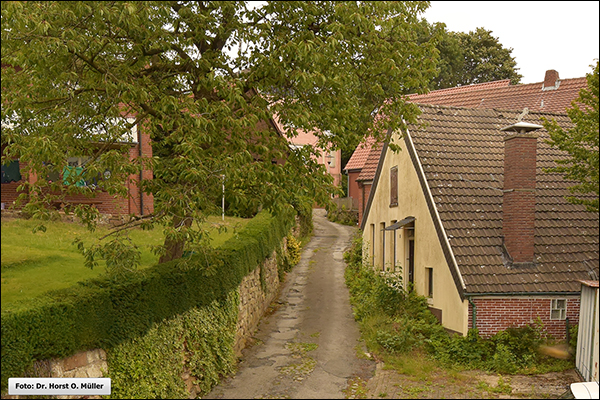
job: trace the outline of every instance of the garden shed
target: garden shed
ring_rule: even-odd
[[[576,368],[585,380],[590,382],[599,380],[598,368],[599,360],[599,323],[598,319],[599,305],[599,281],[582,280],[580,308],[578,335],[576,357]]]

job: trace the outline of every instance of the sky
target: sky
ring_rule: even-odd
[[[546,71],[552,69],[557,70],[561,79],[583,77],[592,71],[591,65],[599,58],[599,39],[600,35],[599,12],[599,1],[431,1],[431,7],[422,15],[429,23],[444,22],[450,31],[467,33],[481,27],[492,32],[492,36],[496,37],[503,48],[513,48],[511,55],[516,59],[518,71],[523,76],[521,84],[542,82]]]

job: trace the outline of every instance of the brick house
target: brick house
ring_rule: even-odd
[[[153,195],[143,194],[138,185],[140,179],[144,180],[153,178],[152,170],[143,170],[141,174],[131,175],[127,183],[129,195],[125,197],[112,196],[105,192],[99,190],[94,197],[90,198],[83,195],[68,195],[63,204],[54,206],[59,207],[66,203],[75,204],[90,204],[97,208],[101,214],[118,215],[147,215],[154,211]],[[35,182],[35,176],[24,177],[19,173],[20,165],[19,160],[15,160],[9,166],[2,166],[2,187],[1,195],[2,209],[8,209],[16,199],[19,194],[17,188],[27,178],[31,183]],[[129,136],[126,140],[113,146],[128,146],[128,156],[130,160],[140,157],[152,157],[152,149],[150,135],[144,132],[142,126],[138,125],[133,127]],[[253,130],[257,132],[268,131],[286,141],[290,147],[308,145],[314,145],[317,139],[311,132],[300,131],[298,136],[294,138],[287,137],[283,128],[274,118],[267,121],[259,121]],[[341,173],[341,150],[323,152],[317,161],[325,166],[328,173],[333,176],[335,185],[340,185]],[[83,167],[84,161],[77,157],[71,157],[68,161],[70,167]],[[285,159],[272,160],[279,164],[285,163]],[[252,141],[252,132],[250,132],[248,138]],[[62,174],[55,179],[63,179]],[[92,146],[101,144],[92,142]],[[1,149],[4,153],[4,144]]]
[[[417,293],[427,297],[430,309],[447,330],[465,335],[470,328],[477,328],[482,336],[489,336],[503,329],[541,322],[546,332],[558,339],[565,339],[568,324],[577,324],[579,319],[581,280],[597,280],[599,260],[599,221],[597,213],[587,212],[583,206],[568,203],[564,197],[573,183],[564,180],[562,175],[543,172],[566,154],[546,144],[548,134],[541,126],[541,118],[555,119],[563,128],[570,128],[571,122],[567,115],[534,111],[524,116],[520,111],[420,105],[422,112],[418,122],[425,122],[427,126],[409,124],[403,139],[397,140],[403,151],[393,152],[383,145],[373,180],[373,185],[361,225],[365,253],[376,269],[398,273],[406,286],[410,282]]]
[[[276,116],[271,120],[278,134],[286,139],[290,148],[294,149],[306,146],[317,148],[318,144],[318,137],[316,136],[314,131],[306,131],[301,129],[297,129],[298,133],[296,137],[292,137],[287,134],[285,129]],[[341,183],[341,150],[337,150],[330,148],[325,150],[320,150],[318,156],[315,158],[318,163],[324,166],[328,174],[332,176],[335,186],[339,186]]]
[[[432,91],[426,94],[418,94],[408,95],[414,103],[462,107],[480,109],[508,109],[521,111],[526,107],[532,111],[564,113],[566,109],[571,106],[571,102],[577,98],[580,90],[587,87],[586,77],[567,79],[560,79],[558,71],[548,70],[545,74],[544,81],[535,83],[511,85],[509,79],[444,89]],[[376,165],[383,147],[381,144],[375,148],[366,149],[363,145],[359,146],[348,162],[344,170],[348,174],[349,188],[357,187],[355,191],[349,191],[349,195],[358,204],[370,189],[374,175],[373,163]],[[359,225],[362,220],[366,199],[359,208]],[[361,175],[365,163],[370,156],[369,164],[365,169],[365,173]]]
[[[127,197],[114,196],[100,190],[91,198],[84,195],[68,195],[63,203],[78,204],[90,204],[96,207],[101,214],[118,215],[145,215],[154,212],[153,196],[141,192],[138,185],[139,179],[147,180],[153,177],[151,170],[144,170],[139,174],[130,175],[127,184],[129,193]],[[1,202],[3,210],[10,208],[19,194],[18,187],[26,180],[33,184],[37,179],[34,175],[26,176],[20,174],[21,165],[18,160],[14,160],[10,165],[2,166]],[[152,157],[152,149],[149,135],[139,126],[134,126],[129,136],[122,142],[111,145],[128,147],[128,156],[130,160],[140,157]],[[77,156],[68,158],[69,168],[83,168],[85,160]],[[63,179],[64,170],[59,172],[55,179]],[[4,153],[5,144],[2,144],[2,152]],[[101,146],[99,142],[91,146]],[[55,203],[55,207],[63,206]]]

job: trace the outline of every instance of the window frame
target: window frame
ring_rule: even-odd
[[[390,168],[390,207],[397,207],[398,205],[398,166],[393,166],[395,167]]]
[[[433,280],[434,278],[433,267],[425,267],[427,280],[427,297],[432,299],[433,298],[433,294],[434,288],[433,290],[434,284]]]
[[[551,299],[550,310],[550,319],[553,320],[566,320],[567,308],[567,299],[563,298],[558,298],[556,299]],[[565,307],[559,307],[559,302],[563,302],[564,306]],[[558,317],[555,317],[555,313],[557,313],[558,311]]]

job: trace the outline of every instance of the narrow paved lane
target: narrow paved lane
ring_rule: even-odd
[[[349,247],[354,228],[332,223],[326,219],[324,210],[316,209],[313,212],[314,236],[304,249],[299,264],[288,275],[272,314],[264,317],[255,335],[255,344],[245,350],[236,375],[225,380],[204,398],[246,399],[259,398],[317,398],[321,399],[336,398],[345,398],[343,391],[347,386],[349,379],[357,376],[366,380],[373,376],[375,369],[375,362],[356,357],[360,346],[358,324],[354,321],[349,301],[349,294],[344,282],[344,269],[343,252]]]

